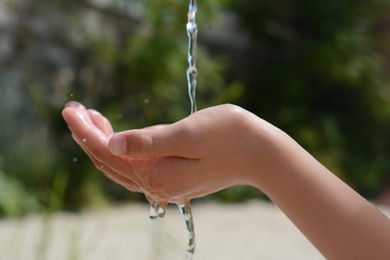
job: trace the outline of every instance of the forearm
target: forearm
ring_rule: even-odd
[[[86,109],[80,103],[68,103],[63,113],[75,139],[94,161],[95,165],[109,177],[131,190],[151,193],[157,201],[181,203],[196,197],[201,197],[227,187],[239,184],[247,184],[259,188],[270,197],[325,256],[330,259],[390,259],[390,220],[325,168],[286,134],[273,126],[241,108],[231,105],[223,105],[202,110],[174,124],[166,126],[127,131],[112,136],[112,127],[102,115]]]
[[[276,131],[273,136],[275,149],[270,151],[271,157],[268,168],[268,172],[257,173],[258,177],[256,186],[264,191],[274,203],[278,205],[281,209],[291,220],[320,251],[327,259],[390,259],[390,247],[388,243],[390,239],[390,222],[388,218],[328,170],[283,132]]]

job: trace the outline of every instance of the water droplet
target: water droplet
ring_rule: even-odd
[[[166,213],[166,209],[162,207],[159,207],[158,214],[159,217],[162,218],[164,217]]]
[[[150,100],[147,98],[145,98],[144,101],[145,104],[149,104]]]
[[[158,218],[159,214],[159,208],[160,208],[159,204],[155,201],[153,202],[152,202],[150,206],[149,219],[152,220],[156,220]]]
[[[84,143],[86,143],[87,139],[88,138],[83,138],[82,141]]]
[[[70,97],[73,97],[75,95],[72,93],[71,92]]]
[[[76,157],[75,158],[74,156],[73,161],[75,164],[78,160],[78,158]]]

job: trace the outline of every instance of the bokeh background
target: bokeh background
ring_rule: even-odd
[[[61,116],[61,109],[67,101],[76,100],[100,111],[110,119],[116,131],[176,121],[188,115],[190,108],[185,74],[186,66],[187,39],[185,28],[188,0],[0,0],[0,217],[15,217],[34,212],[77,211],[87,207],[98,207],[135,201],[145,201],[142,194],[132,193],[104,178],[74,142]],[[199,10],[197,18],[199,29],[198,69],[199,73],[197,96],[199,109],[226,102],[234,103],[251,111],[287,132],[320,161],[368,199],[384,202],[390,185],[390,0],[276,0],[270,1],[248,0],[198,0]],[[235,187],[202,199],[223,202],[238,202],[263,196],[260,192],[248,187]]]

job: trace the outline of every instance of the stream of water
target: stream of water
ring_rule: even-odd
[[[196,22],[197,5],[196,0],[190,0],[187,16],[188,20],[186,25],[186,29],[188,37],[188,52],[187,56],[188,62],[188,67],[186,72],[188,85],[188,92],[191,104],[190,114],[191,114],[197,111],[196,98],[196,92],[197,78],[198,72],[196,66],[197,37],[198,30]],[[182,205],[178,205],[178,208],[185,222],[186,227],[189,237],[189,242],[186,251],[184,259],[187,260],[192,260],[196,245],[195,241],[195,237],[194,224],[191,206],[189,201]],[[164,217],[165,213],[165,208],[160,207],[160,206],[155,200],[151,204],[149,217],[152,221],[160,217]]]
[[[188,16],[188,21],[186,27],[188,38],[188,64],[187,73],[188,91],[191,103],[191,114],[196,112],[197,108],[196,103],[196,94],[197,76],[198,74],[196,66],[197,37],[198,30],[196,20],[197,7],[196,0],[190,0],[190,3],[187,18]]]
[[[198,72],[196,66],[197,37],[198,29],[196,21],[197,5],[196,0],[190,0],[190,2],[187,16],[188,20],[186,25],[186,29],[188,37],[188,52],[187,56],[188,62],[188,67],[186,72],[188,85],[188,91],[191,104],[191,114],[197,111],[196,98],[196,94],[197,78]],[[189,200],[187,203],[182,205],[178,205],[179,210],[181,213],[185,222],[189,237],[189,241],[185,256],[185,260],[192,260],[196,245],[195,240],[195,235],[194,224],[191,206]]]

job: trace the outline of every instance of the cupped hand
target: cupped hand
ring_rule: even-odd
[[[102,170],[107,176],[130,190],[144,192],[148,198],[158,201],[162,206],[168,202],[182,204],[193,198],[204,196],[234,185],[243,184],[251,185],[259,172],[266,170],[269,160],[268,152],[271,146],[268,136],[274,132],[274,127],[242,108],[232,105],[222,105],[201,110],[178,122],[168,125],[155,126],[142,129],[131,130],[113,134],[112,128],[108,121],[99,113],[93,110],[86,110],[82,105],[73,102],[67,105],[63,112],[64,117],[68,124],[76,141],[90,157],[98,169]]]

